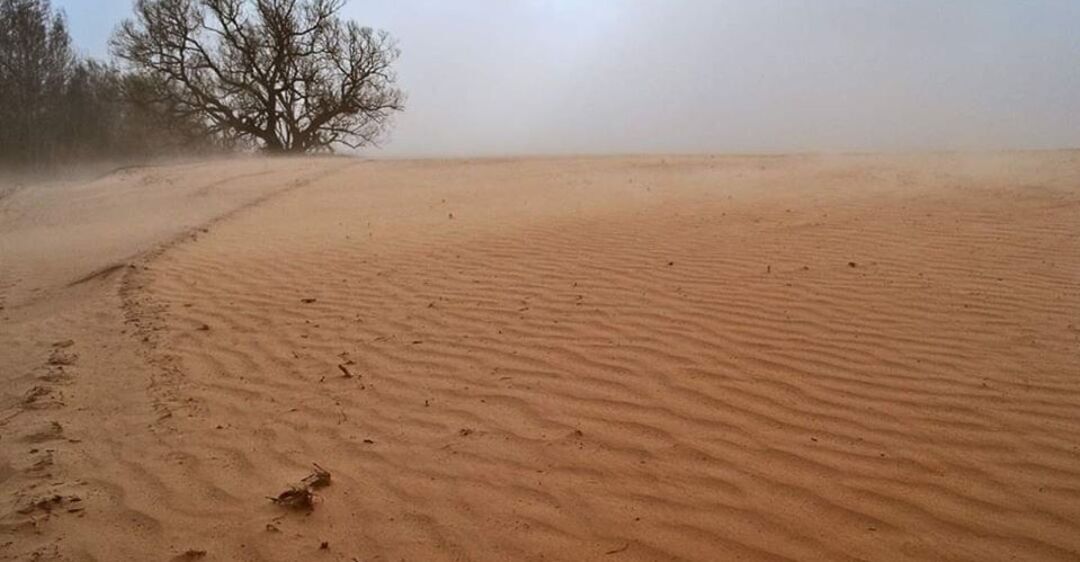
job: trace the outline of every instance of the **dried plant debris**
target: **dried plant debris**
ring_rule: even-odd
[[[302,480],[301,484],[310,488],[321,488],[327,486],[331,483],[331,473],[317,464],[313,463],[313,472]]]
[[[331,482],[331,473],[317,464],[313,464],[314,471],[297,484],[292,486],[275,497],[267,498],[278,505],[292,509],[309,510],[314,509],[314,490],[328,486]]]
[[[314,508],[314,494],[310,488],[299,486],[293,486],[279,494],[278,496],[268,498],[276,504],[293,509],[309,510]]]

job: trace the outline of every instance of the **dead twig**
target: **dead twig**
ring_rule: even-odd
[[[292,486],[275,497],[268,497],[268,499],[278,505],[294,509],[310,510],[314,508],[314,490],[328,486],[331,482],[331,473],[317,464],[313,463],[314,468],[313,472],[303,479],[296,485]]]
[[[308,476],[301,481],[301,484],[311,488],[321,488],[327,486],[331,483],[331,476],[330,472],[326,470],[318,464],[313,463],[314,471]]]
[[[276,497],[268,497],[268,499],[278,505],[294,509],[302,509],[309,510],[314,508],[314,494],[310,488],[299,486],[295,486],[284,491]]]

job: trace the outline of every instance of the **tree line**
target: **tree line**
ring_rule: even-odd
[[[52,8],[49,0],[0,0],[0,165],[31,168],[51,166],[78,159],[138,159],[171,152],[198,152],[257,149],[272,152],[311,152],[375,145],[387,130],[394,113],[403,109],[404,97],[392,68],[400,53],[391,35],[338,17],[344,0],[134,0],[133,16],[120,24],[110,42],[112,62],[76,56],[64,14]]]

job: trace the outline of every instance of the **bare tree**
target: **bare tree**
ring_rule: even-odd
[[[403,109],[404,94],[395,87],[396,77],[391,67],[400,54],[393,39],[386,32],[360,26],[337,16],[345,0],[135,0],[135,19],[124,21],[112,39],[113,53],[156,86],[142,93],[179,118],[202,117],[217,133],[254,139],[269,151],[299,152],[330,149],[337,144],[355,148],[376,142],[388,125],[392,113]]]

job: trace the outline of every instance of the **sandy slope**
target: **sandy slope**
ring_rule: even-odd
[[[221,560],[591,560],[838,559],[1072,560],[1080,550],[1080,155],[1063,152],[989,156],[628,158],[391,162],[331,160],[253,161],[134,172],[75,189],[91,200],[20,192],[0,203],[2,277],[0,351],[5,396],[0,421],[0,556],[114,560],[192,559]],[[290,512],[264,499],[307,474],[312,461],[334,474],[311,512]]]

